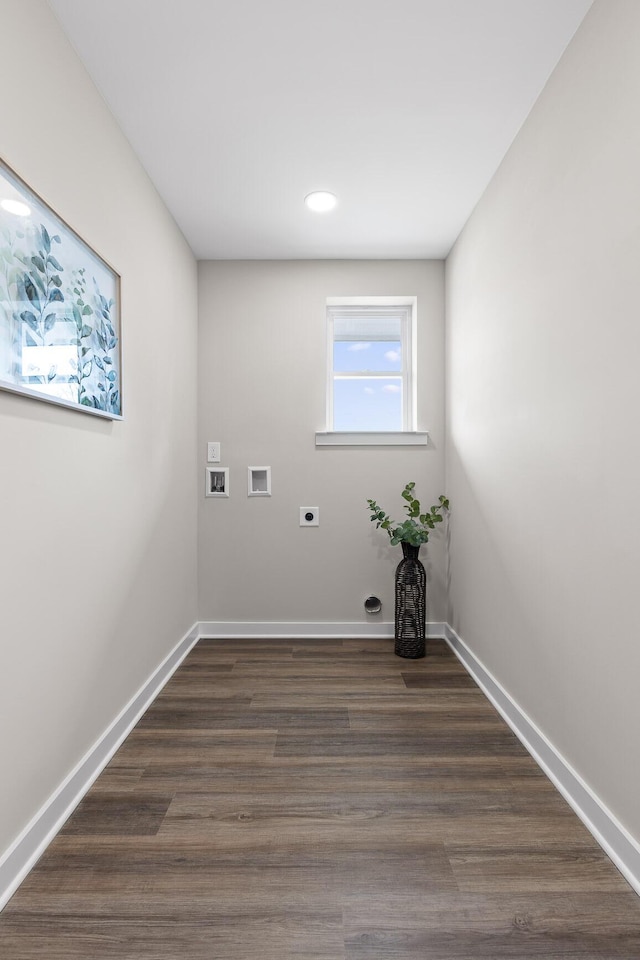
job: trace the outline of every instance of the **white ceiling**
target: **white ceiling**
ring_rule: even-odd
[[[593,0],[48,0],[147,171],[199,259],[364,258],[441,258],[447,254]],[[336,193],[340,203],[332,213],[312,214],[303,204],[304,195],[318,188]]]

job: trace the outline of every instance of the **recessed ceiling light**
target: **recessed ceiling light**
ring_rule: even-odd
[[[19,201],[8,199],[2,199],[0,202],[0,206],[6,211],[15,215],[23,217],[29,216],[31,212],[30,208],[25,204]]]
[[[311,193],[305,197],[305,203],[308,208],[316,212],[326,212],[334,208],[337,203],[337,199],[335,195],[329,192],[323,191],[317,191]]]

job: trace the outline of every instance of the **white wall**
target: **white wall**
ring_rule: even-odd
[[[638,734],[640,727],[640,606],[637,599],[640,564],[640,454],[637,446],[640,403],[640,125],[637,118],[640,101],[640,4],[635,0],[598,0],[560,63],[447,261],[448,489],[452,502],[450,621],[466,642],[633,835],[640,837]]]
[[[444,489],[444,426],[443,263],[424,261],[353,262],[328,261],[261,262],[206,262],[199,265],[200,314],[199,361],[199,532],[200,619],[252,621],[366,621],[363,600],[373,592],[383,600],[382,620],[393,620],[393,570],[401,558],[400,547],[391,548],[387,537],[371,525],[365,499],[374,498],[395,517],[403,518],[401,491],[407,481],[416,480],[418,495],[431,504]],[[430,448],[315,448],[314,431],[325,429],[326,342],[325,313],[327,296],[394,295],[417,295],[419,370],[418,427],[431,431]],[[230,499],[204,499],[206,440],[222,441],[222,465],[230,466],[231,494]],[[441,620],[446,609],[442,534],[423,553],[431,568],[429,619]],[[247,465],[272,466],[272,498],[247,498]],[[299,506],[320,506],[320,527],[300,529]]]
[[[0,486],[2,546],[0,553],[0,855],[196,618],[195,393],[197,315],[196,265],[191,253],[43,0],[1,0],[2,54],[0,61],[0,139],[3,158],[122,275],[125,421],[114,423],[0,391]]]

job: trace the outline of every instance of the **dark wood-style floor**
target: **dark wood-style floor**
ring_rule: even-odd
[[[201,641],[130,736],[0,917],[0,956],[5,960],[322,960],[539,960],[640,960],[640,901],[443,643],[429,642],[427,660],[409,662],[393,656],[393,641]]]

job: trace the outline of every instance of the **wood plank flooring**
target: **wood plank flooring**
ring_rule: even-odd
[[[428,658],[413,662],[394,657],[392,641],[201,641],[185,661],[0,916],[0,958],[8,960],[372,960],[640,960],[640,901],[441,640],[428,642]]]

